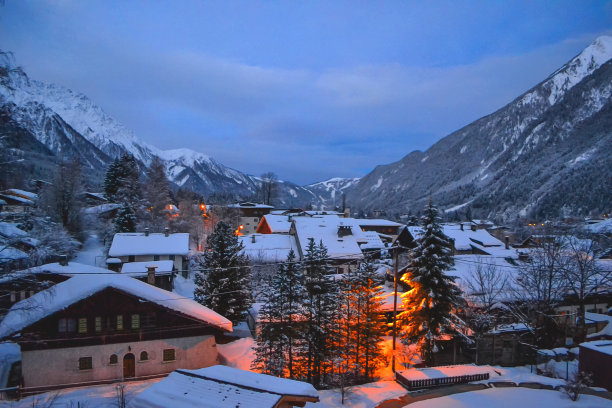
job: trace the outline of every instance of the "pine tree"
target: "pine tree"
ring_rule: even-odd
[[[140,207],[142,194],[140,180],[140,172],[138,163],[134,156],[130,154],[124,154],[119,160],[117,168],[117,179],[119,183],[116,195],[116,201],[118,202],[130,204],[135,211]]]
[[[260,372],[266,374],[282,377],[285,371],[287,363],[285,357],[287,340],[282,334],[282,328],[286,323],[281,308],[283,301],[283,295],[273,283],[269,282],[263,293],[263,304],[258,314],[258,330],[256,338],[256,344],[254,348],[255,358],[250,367]]]
[[[158,157],[155,157],[146,171],[146,182],[143,189],[143,196],[144,204],[149,216],[147,221],[151,228],[159,230],[167,224],[167,207],[170,203],[170,185],[166,176],[164,164]]]
[[[195,286],[194,297],[196,301],[208,307],[237,324],[241,319],[243,314],[251,305],[250,275],[248,267],[248,258],[240,254],[243,247],[231,226],[227,222],[219,221],[213,233],[208,237],[206,249],[197,261],[204,270],[195,274]]]
[[[305,336],[305,350],[303,357],[306,368],[307,380],[315,386],[320,386],[327,369],[332,368],[336,342],[338,310],[340,298],[338,285],[329,274],[331,269],[328,263],[327,250],[321,241],[318,247],[312,238],[310,239],[305,256],[304,264],[307,295],[304,314],[307,322]]]
[[[403,297],[405,311],[400,316],[403,323],[403,329],[404,342],[418,342],[423,360],[430,366],[434,363],[434,347],[436,338],[445,333],[457,333],[462,321],[453,313],[461,301],[461,292],[454,282],[455,277],[449,276],[446,272],[452,269],[451,251],[451,243],[443,233],[439,222],[438,211],[430,199],[422,219],[423,234],[417,241],[417,246],[412,252],[412,261],[410,269],[401,279],[412,288]]]
[[[119,180],[119,174],[120,162],[118,158],[115,158],[107,170],[105,175],[104,184],[104,194],[107,200],[114,202],[116,199],[116,195],[118,191],[120,183]]]
[[[115,233],[135,232],[136,228],[136,217],[135,213],[133,209],[128,203],[124,203],[119,209],[116,216],[114,220],[115,228]]]

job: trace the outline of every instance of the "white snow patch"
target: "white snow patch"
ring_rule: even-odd
[[[467,150],[467,145],[463,146],[460,150],[460,154],[462,154],[466,152]]]

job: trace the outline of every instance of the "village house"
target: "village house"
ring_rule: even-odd
[[[163,380],[151,386],[137,396],[129,403],[128,408],[200,407],[199,406],[222,407],[288,408],[296,406],[303,407],[308,402],[315,403],[319,401],[318,393],[314,387],[307,383],[219,365],[195,370],[176,370]]]
[[[2,211],[14,213],[21,213],[30,212],[38,199],[38,195],[34,193],[19,189],[9,189],[3,191],[0,194],[0,199],[6,203],[3,206]]]
[[[119,233],[115,234],[110,248],[108,254],[110,259],[106,260],[110,267],[120,270],[118,263],[145,262],[168,260],[173,261],[175,270],[180,271],[186,271],[188,266],[186,257],[189,251],[189,233],[170,233],[167,227],[164,233],[150,233],[147,228],[144,233]]]
[[[247,202],[243,202],[241,203],[231,204],[226,207],[235,209],[239,212],[240,222],[241,230],[238,232],[245,235],[255,233],[262,217],[270,212],[274,207],[269,205]]]
[[[173,288],[173,281],[175,268],[173,260],[162,260],[158,261],[138,262],[129,262],[122,265],[120,273],[142,281],[165,290],[171,291]]]
[[[122,379],[164,375],[178,368],[189,369],[206,367],[219,363],[215,336],[232,330],[232,322],[192,300],[119,274],[103,274],[95,276],[76,276],[14,304],[0,324],[0,340],[12,341],[20,345],[24,393],[77,384],[100,383]]]

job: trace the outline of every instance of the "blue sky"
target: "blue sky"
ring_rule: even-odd
[[[272,170],[281,178],[304,184],[335,177],[363,176],[377,165],[392,162],[417,149],[426,149],[445,135],[503,106],[543,79],[591,43],[597,36],[612,33],[612,1],[265,1],[164,1],[6,0],[0,7],[0,49],[14,52],[17,61],[32,78],[57,83],[85,94],[147,142],[164,149],[187,147],[206,153],[227,165],[255,175]]]

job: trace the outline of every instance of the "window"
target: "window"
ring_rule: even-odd
[[[143,361],[147,361],[148,359],[148,353],[146,351],[142,351],[140,354],[140,360]]]
[[[173,260],[174,262],[175,258],[175,255],[169,255],[169,260]]]
[[[95,332],[101,332],[102,330],[102,317],[95,317]]]
[[[140,315],[138,314],[132,314],[131,317],[131,328],[134,329],[139,329],[140,327]]]
[[[163,361],[174,361],[175,359],[175,349],[164,349],[163,352]]]
[[[92,357],[82,357],[80,358],[79,359],[79,370],[88,370],[93,368],[92,365]]]
[[[154,261],[158,261],[160,260],[160,256],[158,255],[154,255]]]
[[[58,332],[61,333],[71,333],[76,331],[76,320],[72,318],[60,318],[58,322]]]
[[[86,334],[88,330],[87,329],[87,318],[79,318],[78,321],[78,333],[81,334]]]
[[[112,354],[109,359],[109,364],[114,365],[114,364],[118,364],[118,358],[116,354]]]
[[[128,258],[128,262],[134,262],[135,260],[135,256],[133,255],[129,255]]]
[[[155,312],[152,312],[144,314],[140,317],[141,319],[141,326],[144,328],[149,328],[156,327],[156,316]]]
[[[116,329],[119,330],[123,330],[123,316],[121,315],[117,315],[116,320]]]
[[[10,294],[10,301],[13,303],[17,301],[17,295],[15,291],[11,291]]]
[[[20,291],[20,299],[22,300],[26,298],[26,291],[22,291],[24,290]]]

